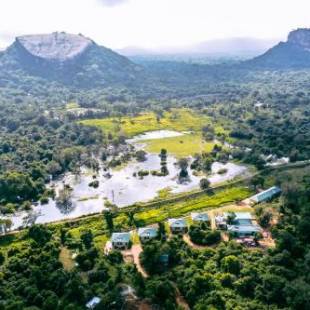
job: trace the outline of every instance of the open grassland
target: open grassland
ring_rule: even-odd
[[[212,125],[216,134],[227,134],[223,127],[219,125],[213,126],[210,119],[207,115],[201,115],[194,111],[187,109],[174,109],[168,112],[164,112],[163,116],[158,121],[156,114],[152,112],[146,113],[133,117],[97,119],[85,120],[81,122],[82,124],[100,127],[105,133],[124,135],[127,137],[131,137],[145,132],[159,130],[173,130],[181,132],[189,132],[182,136],[176,137],[148,140],[142,142],[146,144],[146,150],[151,153],[159,153],[162,148],[166,148],[169,153],[179,158],[203,152],[210,152],[213,148],[215,144],[214,142],[207,142],[202,137],[202,128],[207,125]]]
[[[247,197],[252,193],[249,189],[242,187],[235,187],[233,188],[229,188],[225,190],[220,191],[212,195],[207,194],[193,198],[187,200],[186,198],[182,201],[177,202],[163,205],[163,206],[154,209],[138,212],[135,216],[136,221],[141,225],[147,225],[155,222],[167,220],[168,218],[179,217],[183,216],[193,211],[202,210],[207,210],[211,208],[217,208],[223,205],[245,199]]]
[[[211,120],[208,116],[199,114],[189,109],[173,109],[167,113],[167,110],[159,120],[158,120],[156,114],[152,112],[146,113],[133,117],[110,118],[85,120],[81,121],[82,124],[100,127],[105,133],[118,134],[123,134],[128,137],[132,137],[138,134],[150,131],[167,129],[179,131],[193,131],[198,132],[202,130],[203,126],[211,124]],[[225,130],[220,126],[215,126],[215,133],[225,133]]]
[[[176,158],[186,157],[190,155],[193,155],[197,153],[207,152],[211,152],[215,144],[215,143],[211,141],[209,142],[205,141],[200,134],[186,134],[182,136],[168,138],[158,139],[144,141],[142,142],[146,144],[145,148],[147,152],[154,153],[160,153],[160,150],[164,148],[168,151],[169,154],[173,154]]]

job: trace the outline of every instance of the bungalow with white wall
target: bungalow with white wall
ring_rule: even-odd
[[[143,227],[138,229],[138,235],[141,242],[146,242],[157,237],[158,235],[158,228],[156,227]]]
[[[207,213],[205,212],[197,213],[199,212],[194,212],[192,213],[191,214],[191,220],[192,218],[193,222],[195,222],[199,224],[204,223],[208,224],[210,223],[210,219]]]
[[[186,219],[179,219],[171,218],[173,219],[168,219],[168,222],[170,229],[172,233],[186,233],[187,231],[187,224],[185,220]]]
[[[227,231],[238,237],[254,236],[257,233],[261,232],[262,230],[258,225],[253,223],[253,217],[251,213],[247,212],[235,212],[237,213],[233,213],[234,217],[229,224],[227,220],[230,215],[231,217],[231,213],[224,213],[224,217],[226,218],[227,226]]]
[[[130,233],[128,232],[122,232],[120,233],[113,233],[111,237],[112,248],[113,247],[115,249],[125,249],[129,248],[130,242]]]

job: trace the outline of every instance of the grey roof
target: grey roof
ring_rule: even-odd
[[[227,227],[228,231],[234,232],[247,233],[251,233],[260,232],[261,230],[261,228],[259,226],[255,225],[228,225]]]
[[[209,221],[209,217],[207,213],[205,212],[202,213],[194,212],[192,214],[191,212],[191,217],[193,221]]]
[[[232,212],[236,215],[235,220],[239,220],[252,219],[253,217],[250,212]],[[230,213],[229,212],[225,212],[224,215],[225,218],[227,218]]]
[[[256,202],[262,202],[268,200],[272,198],[276,195],[280,193],[281,193],[281,189],[278,187],[274,186],[270,188],[255,195],[250,198],[252,200]]]
[[[154,227],[145,227],[143,228],[139,228],[138,231],[138,235],[141,237],[156,237],[158,233],[158,228]]]
[[[180,218],[182,219],[170,218],[172,219],[168,219],[169,226],[172,227],[187,227],[187,223],[186,223],[185,219]]]
[[[113,233],[111,239],[112,242],[117,242],[128,243],[130,240],[130,233],[128,232],[124,232],[122,233]]]

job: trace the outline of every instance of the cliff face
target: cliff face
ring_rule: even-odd
[[[4,51],[0,57],[0,69],[4,76],[17,72],[19,76],[23,74],[30,76],[38,76],[49,80],[80,87],[91,87],[104,86],[114,84],[124,85],[132,83],[137,83],[145,78],[143,68],[135,64],[125,57],[118,54],[107,48],[98,45],[93,41],[81,35],[69,34],[62,32],[42,35],[29,35],[17,37],[14,42],[8,49]]]
[[[303,29],[298,29],[289,33],[287,42],[298,46],[308,51],[310,51],[310,29],[305,29],[305,28]]]
[[[248,67],[260,68],[281,69],[295,69],[310,68],[310,29],[303,29],[305,28],[295,30],[289,33],[288,38],[286,42],[281,42],[272,48],[262,55],[255,58],[244,63],[244,65]]]
[[[27,52],[34,57],[38,57],[42,59],[49,60],[64,62],[72,59],[82,54],[91,46],[95,44],[94,42],[87,38],[81,35],[68,34],[63,32],[56,32],[51,34],[37,35],[29,35],[18,37],[16,38],[15,43],[18,47],[23,49]]]

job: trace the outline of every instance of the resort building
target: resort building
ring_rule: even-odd
[[[186,219],[179,219],[171,218],[173,219],[168,219],[168,222],[170,229],[172,233],[186,233],[187,231],[187,224],[185,220]]]
[[[255,203],[259,203],[263,202],[268,201],[279,195],[281,193],[281,189],[278,187],[274,186],[270,188],[255,195],[249,199]]]
[[[253,218],[250,212],[237,212],[232,214],[236,217],[234,217],[229,224],[227,220],[230,214],[231,213],[224,213],[224,218],[226,219],[227,227],[227,231],[231,233],[235,236],[239,237],[254,236],[256,233],[261,232],[261,228],[257,225],[253,223]]]
[[[208,223],[209,225],[210,221],[208,214],[205,212],[202,213],[194,212],[192,213],[191,214],[191,220],[192,218],[193,222],[202,223]]]
[[[156,227],[146,227],[142,228],[139,228],[138,231],[138,235],[141,242],[146,242],[157,237],[158,235],[158,228]]]
[[[122,233],[113,233],[111,239],[112,247],[115,249],[126,249],[129,247],[130,243],[130,234],[129,232],[126,232]]]

